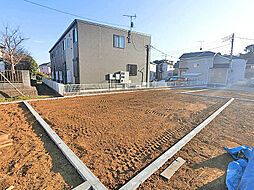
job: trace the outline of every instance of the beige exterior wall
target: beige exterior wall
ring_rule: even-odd
[[[136,64],[138,69],[143,69],[144,75],[143,81],[145,82],[146,72],[146,50],[145,45],[151,45],[151,37],[148,35],[139,34],[133,32],[131,36],[132,40],[132,44],[127,42],[127,31],[115,28],[103,26],[91,23],[80,21],[78,21],[78,35],[79,57],[80,83],[101,83],[105,82],[105,74],[112,74],[118,71],[126,71],[126,64]],[[113,47],[113,35],[125,36],[125,47],[122,49]],[[137,76],[130,76],[131,83],[140,83],[142,79],[142,74],[139,72],[137,72]],[[150,54],[149,56],[149,64],[150,62]]]
[[[119,71],[126,71],[127,64],[136,64],[138,69],[138,70],[143,68],[143,83],[146,79],[146,50],[145,45],[151,45],[151,36],[134,32],[131,33],[132,43],[128,43],[127,40],[128,31],[122,29],[110,27],[80,20],[75,20],[68,28],[50,51],[52,74],[54,74],[54,67],[56,72],[63,74],[63,80],[61,82],[58,75],[58,82],[87,84],[96,83],[105,83],[105,74],[112,74]],[[125,36],[125,45],[123,49],[113,47],[113,35]],[[142,80],[142,74],[138,71],[136,76],[130,76],[131,83],[140,83]],[[73,31],[76,26],[77,28],[78,43],[74,42]],[[66,45],[66,49],[63,51],[63,40],[65,40]],[[67,76],[71,76],[71,80],[64,80]],[[67,47],[67,40],[69,40],[69,47]],[[148,80],[150,73],[148,69]],[[149,54],[149,64],[150,62],[150,52]]]

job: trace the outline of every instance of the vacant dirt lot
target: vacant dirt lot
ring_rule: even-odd
[[[166,91],[155,91],[108,95],[73,98],[59,100],[31,102],[32,105],[36,110],[85,164],[109,189],[115,189],[120,187],[144,167],[157,157],[205,119],[226,101],[221,99],[214,99],[203,97],[189,96],[178,94],[179,90],[170,90]]]
[[[241,101],[235,101],[218,116],[204,129],[195,137],[180,151],[171,159],[158,171],[154,174],[146,181],[143,183],[139,189],[161,189],[165,190],[172,189],[198,189],[202,190],[213,189],[227,189],[225,185],[226,172],[228,163],[233,160],[230,155],[226,153],[223,149],[224,146],[231,148],[242,145],[254,146],[254,126],[253,128],[254,120],[254,103],[250,103]],[[168,181],[158,175],[175,160],[179,155],[187,161],[175,174],[172,178]]]
[[[0,189],[6,189],[12,185],[17,189],[70,189],[82,183],[83,181],[58,149],[50,139],[42,128],[26,108],[23,104],[0,105],[0,134],[9,134],[11,139],[13,140],[13,145],[0,149]]]
[[[247,99],[254,100],[254,91],[247,91],[231,90],[208,90],[204,91],[196,92],[197,94],[216,95],[214,96],[230,97],[236,98]]]

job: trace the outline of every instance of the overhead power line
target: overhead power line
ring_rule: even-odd
[[[249,40],[254,41],[254,39],[247,38],[243,37],[234,37],[236,38],[244,40]]]
[[[208,50],[212,50],[220,48],[227,46],[229,46],[229,44],[225,44],[225,45],[218,46],[213,48],[208,49]]]
[[[129,27],[126,25],[116,24],[108,22],[106,22],[98,20],[93,19],[79,15],[64,11],[63,11],[59,9],[53,8],[48,6],[33,2],[33,1],[28,0],[24,0],[25,2],[41,7],[57,12],[71,16],[72,16],[84,19],[88,21],[95,22],[108,25],[116,26],[125,27]]]
[[[169,57],[178,59],[178,58],[168,54],[162,51],[157,48],[155,48],[155,47],[151,45],[151,49],[152,48],[157,51],[166,56],[170,56]]]

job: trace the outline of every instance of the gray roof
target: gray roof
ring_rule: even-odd
[[[212,68],[229,68],[230,64],[228,63],[225,63],[221,64],[214,64]]]
[[[213,56],[216,54],[213,52],[209,51],[205,51],[203,52],[197,52],[185,53],[181,56],[180,57],[179,59],[186,58],[201,57],[209,56]]]
[[[50,62],[46,62],[48,63],[43,63],[38,66],[42,66],[50,64]]]
[[[244,59],[239,57],[240,56],[234,56],[233,54],[232,59]],[[222,56],[226,57],[230,59],[232,57],[229,55],[224,55]]]

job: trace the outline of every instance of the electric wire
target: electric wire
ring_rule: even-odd
[[[63,11],[59,9],[53,8],[48,6],[33,2],[34,1],[26,0],[22,0],[24,1],[31,4],[41,7],[54,11],[64,14],[71,16],[72,16],[84,19],[88,21],[104,24],[108,25],[117,26],[123,27],[127,27],[129,26],[119,24],[109,23],[111,22],[106,22],[98,20],[93,19],[79,15],[64,11]]]

